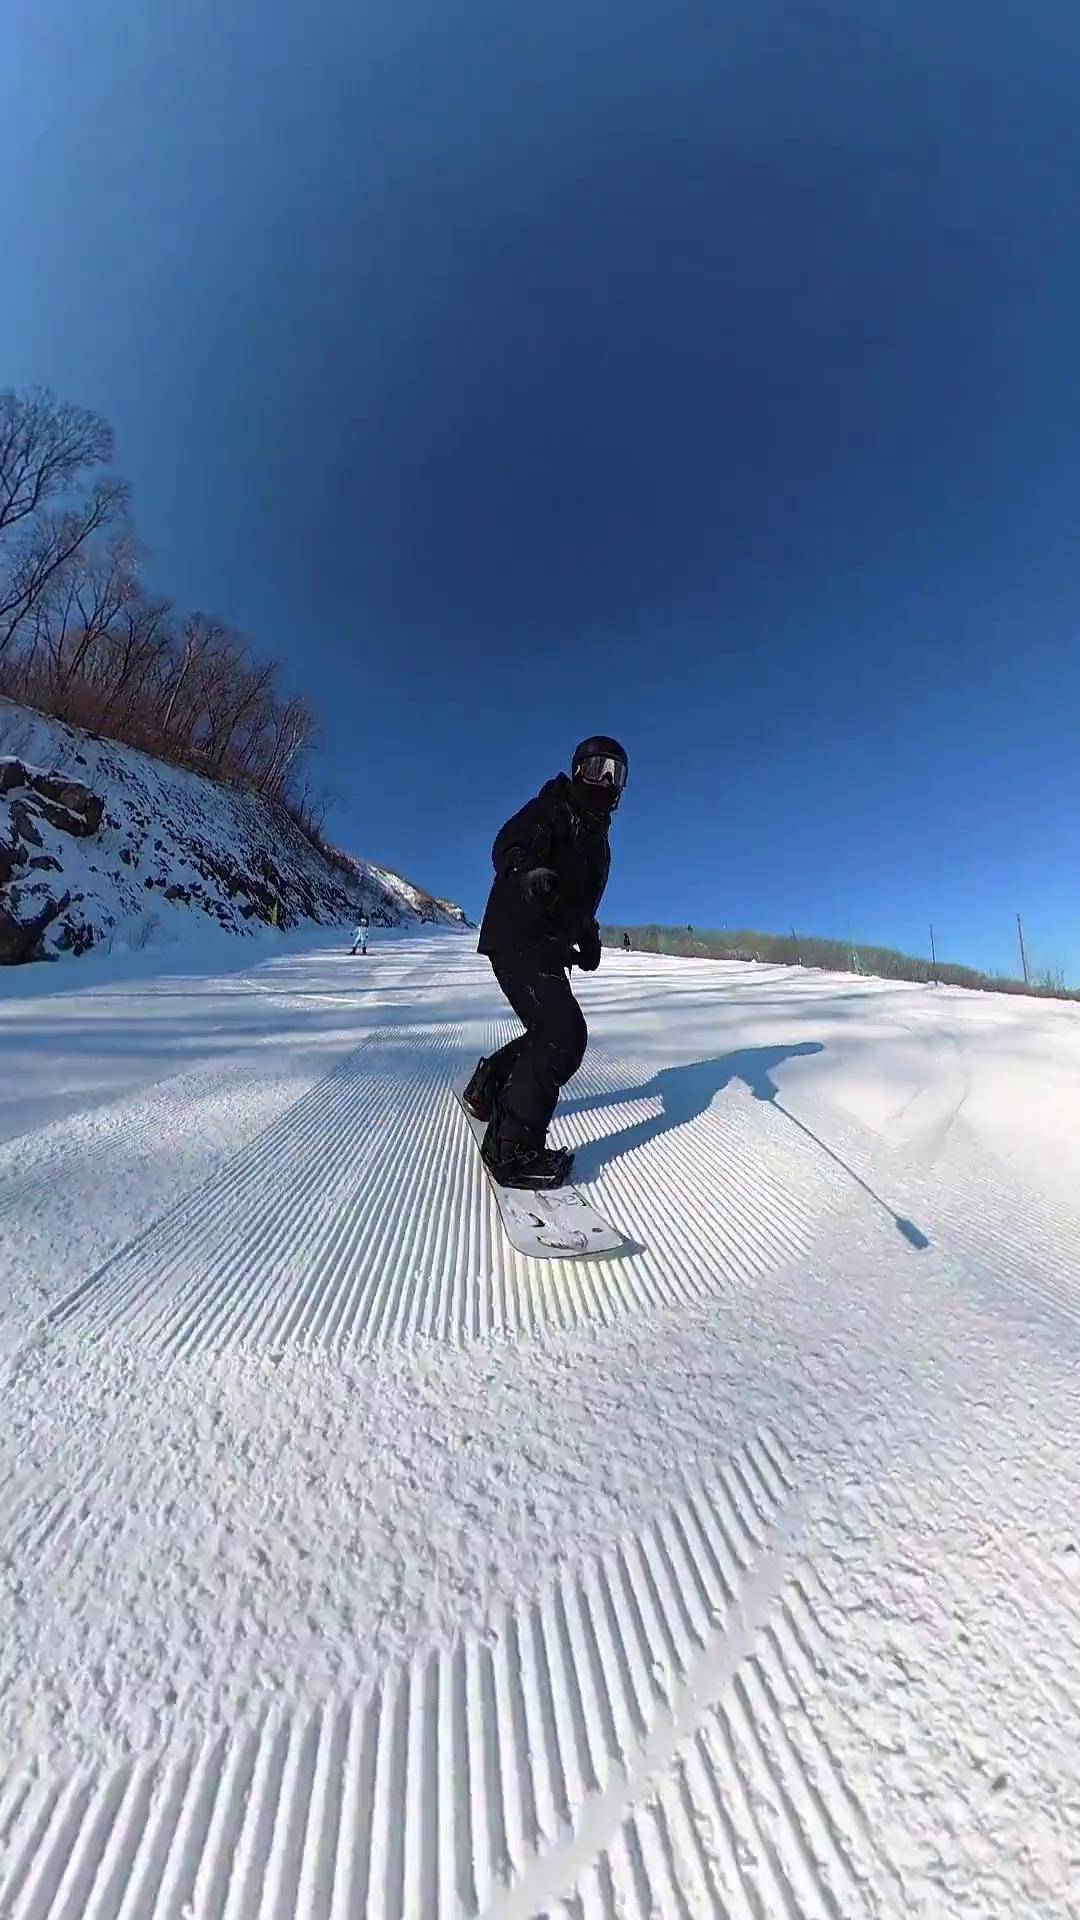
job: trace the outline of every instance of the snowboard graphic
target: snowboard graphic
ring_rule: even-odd
[[[537,1258],[570,1258],[629,1251],[629,1243],[603,1219],[572,1183],[542,1192],[500,1187],[485,1165],[507,1237],[518,1252]],[[469,1115],[458,1095],[459,1103],[479,1150],[485,1131],[485,1124]]]

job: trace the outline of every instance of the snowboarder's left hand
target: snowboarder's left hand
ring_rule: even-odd
[[[575,961],[584,971],[594,971],[598,969],[601,959],[601,942],[598,928],[595,924],[577,939],[575,951]]]

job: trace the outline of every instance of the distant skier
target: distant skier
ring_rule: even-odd
[[[363,956],[368,954],[368,936],[369,918],[366,913],[361,913],[354,937],[354,942],[351,952],[353,956],[359,951]]]
[[[587,1050],[586,1022],[570,988],[567,970],[575,964],[591,972],[600,965],[601,945],[596,915],[610,871],[609,825],[628,778],[628,755],[615,739],[597,735],[582,742],[574,752],[570,777],[561,772],[500,830],[493,847],[494,880],[480,933],[479,950],[489,958],[498,983],[526,1030],[496,1053],[480,1060],[463,1097],[469,1113],[488,1124],[481,1151],[493,1176],[502,1186],[540,1188],[561,1186],[568,1178],[573,1156],[566,1149],[548,1149],[545,1136],[562,1087],[576,1073]]]
[[[629,933],[628,931],[623,934],[623,951],[627,953],[631,952],[631,942]]]

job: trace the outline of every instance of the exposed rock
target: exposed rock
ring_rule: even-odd
[[[69,909],[72,898],[69,892],[57,898],[46,900],[36,915],[26,922],[21,922],[10,915],[0,902],[0,964],[20,964],[39,957],[42,938],[49,926]]]
[[[15,835],[18,840],[40,849],[44,843],[32,809],[25,800],[20,797],[12,802],[10,816]]]
[[[97,801],[92,815],[70,808],[36,792],[32,804],[36,813],[47,821],[59,831],[67,833],[74,837],[85,837],[96,831],[101,815],[101,802]],[[89,824],[90,817],[94,817],[94,825]]]
[[[95,945],[96,935],[94,927],[86,921],[77,921],[69,917],[64,922],[57,936],[56,943],[58,951],[69,952],[74,956],[78,956],[90,950]]]
[[[30,885],[29,874],[64,873],[62,858],[45,850],[45,828],[79,840],[97,832],[103,813],[103,800],[82,784],[43,771],[9,755],[0,760],[0,795],[9,796],[7,812],[12,842],[0,847],[0,906],[0,964],[18,964],[43,956],[42,937],[55,922],[68,914],[73,904],[71,889],[52,897],[42,880]],[[93,928],[67,920],[57,936],[56,946],[78,952],[93,944]],[[16,877],[27,884],[14,885]]]
[[[33,767],[13,756],[0,758],[0,795],[17,791],[19,798],[12,803],[13,812],[16,807],[44,817],[59,830],[78,836],[86,836],[98,832],[105,802],[84,785]]]
[[[33,787],[42,800],[51,801],[82,823],[67,830],[87,834],[96,833],[101,823],[105,801],[82,784],[49,775],[36,775]]]

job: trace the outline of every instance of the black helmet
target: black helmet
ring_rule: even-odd
[[[580,743],[573,753],[571,771],[573,780],[590,793],[591,798],[601,800],[613,809],[617,806],[628,777],[628,760],[626,752],[619,742],[608,736],[591,736]]]

